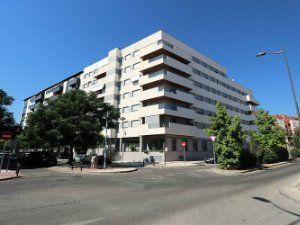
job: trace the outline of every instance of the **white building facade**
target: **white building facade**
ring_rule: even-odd
[[[57,95],[73,89],[81,89],[87,92],[95,92],[99,98],[119,109],[121,117],[118,130],[109,130],[109,138],[113,150],[118,152],[116,159],[122,161],[140,161],[145,160],[168,161],[179,160],[183,158],[181,143],[183,139],[187,141],[187,151],[186,156],[188,160],[197,160],[212,157],[212,144],[204,130],[210,125],[209,117],[215,113],[215,104],[219,102],[226,106],[230,115],[239,115],[245,131],[256,129],[254,123],[256,107],[259,103],[254,99],[252,91],[240,85],[227,77],[225,68],[178,40],[162,31],[159,31],[123,49],[115,49],[109,52],[107,57],[85,68],[80,72],[24,100],[24,106],[22,124],[26,125],[26,116],[35,108],[37,104],[47,98],[55,99]]]

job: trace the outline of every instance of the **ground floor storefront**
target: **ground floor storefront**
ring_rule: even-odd
[[[116,158],[118,161],[131,162],[153,161],[157,162],[168,161],[173,161],[184,160],[185,157],[187,161],[188,160],[203,160],[212,157],[212,144],[210,140],[203,138],[185,137],[181,136],[159,135],[153,135],[149,136],[144,136],[129,138],[123,138],[119,139],[119,147],[117,150]],[[181,144],[184,140],[186,143],[185,151]]]

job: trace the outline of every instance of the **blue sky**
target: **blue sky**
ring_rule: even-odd
[[[86,66],[106,56],[107,52],[116,47],[124,47],[144,37],[161,29],[174,36],[225,66],[228,70],[228,74],[238,82],[253,90],[256,98],[260,101],[262,107],[273,113],[283,113],[294,115],[295,111],[284,63],[282,57],[278,55],[256,59],[255,54],[262,50],[277,50],[284,46],[287,50],[298,96],[300,92],[300,26],[300,1],[294,0],[254,0],[250,1],[230,0],[182,1],[168,0],[146,1],[123,0],[79,1],[74,0],[14,1],[1,1],[0,14],[0,88],[4,89],[11,95],[15,97],[15,101],[10,110],[14,112],[17,122],[20,118],[23,104],[22,100],[40,90],[60,80],[81,70]]]

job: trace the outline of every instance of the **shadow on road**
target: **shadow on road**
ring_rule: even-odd
[[[282,211],[287,213],[291,215],[293,215],[300,218],[300,214],[293,212],[290,211],[281,207],[280,206],[265,198],[254,196],[256,197],[252,197],[252,198],[261,202],[269,204]],[[300,219],[297,219],[297,220],[287,225],[294,225],[300,222]]]

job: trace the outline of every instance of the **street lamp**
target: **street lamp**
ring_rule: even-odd
[[[287,68],[288,74],[290,85],[292,92],[295,106],[299,121],[300,121],[300,113],[299,106],[297,100],[296,91],[295,93],[295,88],[292,77],[290,69],[286,52],[284,48],[281,49],[283,50],[275,51],[271,51],[269,52],[265,51],[257,54],[256,57],[260,57],[271,54],[283,54],[284,56],[285,63]]]

